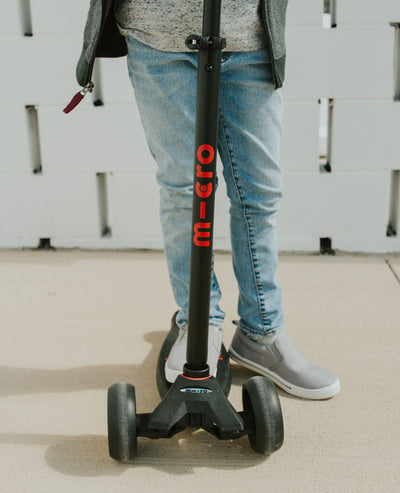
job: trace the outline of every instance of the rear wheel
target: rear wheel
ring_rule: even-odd
[[[133,460],[137,454],[136,414],[135,387],[127,383],[122,382],[112,385],[108,390],[108,433],[109,453],[112,458],[118,461],[125,462]]]
[[[252,447],[256,452],[266,455],[269,455],[276,451],[282,446],[284,438],[284,431],[282,413],[278,395],[274,384],[266,378],[261,376],[255,376],[245,382],[242,389],[242,394],[245,426],[249,431],[249,440]]]

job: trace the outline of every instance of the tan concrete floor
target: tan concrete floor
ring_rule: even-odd
[[[231,442],[220,442],[202,431],[183,433],[170,440],[139,439],[139,454],[134,465],[121,465],[108,458],[106,430],[106,388],[116,381],[127,380],[135,385],[139,412],[150,412],[159,401],[154,378],[156,357],[175,307],[169,287],[163,254],[148,252],[0,251],[1,341],[0,356],[0,492],[206,492],[221,489],[232,492],[400,492],[400,378],[400,282],[400,258],[386,256],[280,256],[279,276],[283,289],[287,324],[292,338],[307,357],[333,370],[341,378],[342,392],[329,401],[308,401],[291,397],[280,391],[285,427],[285,442],[282,449],[266,460],[252,451],[246,438]],[[222,305],[227,315],[224,327],[226,346],[230,342],[234,328],[230,321],[236,317],[236,287],[228,254],[217,254],[216,267],[223,293]],[[253,373],[233,364],[230,400],[237,409],[241,409],[241,385]]]

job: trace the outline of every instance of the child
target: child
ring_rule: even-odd
[[[297,350],[286,333],[281,298],[281,288],[277,279],[276,218],[282,193],[282,177],[279,161],[282,133],[282,88],[285,65],[285,46],[284,37],[287,0],[224,0],[222,4],[221,37],[227,38],[227,49],[222,54],[218,147],[230,202],[231,236],[233,265],[239,288],[238,312],[240,317],[230,349],[230,357],[244,366],[270,378],[287,392],[303,398],[322,399],[334,396],[340,389],[339,379],[330,372],[307,361]],[[129,73],[150,151],[157,162],[157,180],[160,186],[160,213],[171,284],[179,310],[172,320],[179,328],[179,334],[166,363],[166,378],[172,383],[181,372],[186,358],[190,244],[197,72],[197,54],[184,47],[187,35],[201,33],[203,0],[91,0],[82,54],[77,67],[78,82],[90,91],[93,63],[96,56],[127,56]],[[217,280],[213,271],[211,287],[208,359],[211,374],[215,374],[223,336],[221,326],[225,316],[219,306],[220,292]]]

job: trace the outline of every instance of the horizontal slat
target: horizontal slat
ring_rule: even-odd
[[[18,176],[2,175],[0,182],[0,242],[12,239],[32,241],[32,239],[60,237],[67,237],[75,240],[78,246],[80,238],[100,237],[100,231],[98,209],[97,190],[94,176],[70,175],[51,176],[39,175]]]
[[[150,172],[155,169],[154,161],[148,150],[146,141],[135,103],[123,105],[107,105],[99,107],[94,107],[89,100],[76,108],[72,113],[65,115],[59,108],[49,107],[39,107],[39,119],[42,153],[42,165],[46,173],[90,173],[114,171],[128,171],[134,173]]]
[[[287,40],[288,48],[287,59],[286,98],[300,100],[323,97],[352,99],[389,98],[393,97],[393,28],[389,26],[383,27],[349,27],[332,29],[312,28],[292,28],[287,30]]]
[[[280,238],[285,239],[307,240],[311,238],[331,237],[335,239],[366,241],[385,239],[388,214],[389,190],[389,174],[384,172],[366,173],[330,173],[326,174],[296,173],[288,173],[285,177],[285,192],[281,208],[280,221]]]
[[[31,8],[32,22],[34,34],[61,33],[83,33],[85,23],[89,7],[89,2],[78,0],[69,0],[64,2],[60,2],[52,0],[30,0]]]
[[[306,171],[315,172],[319,166],[319,105],[316,99],[314,102],[286,102],[284,113],[284,134],[281,157],[281,164],[284,171]]]
[[[400,23],[400,2],[397,0],[380,0],[379,2],[375,0],[343,0],[345,1],[340,1],[337,10],[337,19],[338,25],[353,24],[388,24],[395,21]]]
[[[354,171],[369,170],[383,170],[400,169],[400,142],[399,138],[400,120],[400,104],[392,101],[361,101],[357,102],[335,101],[333,125],[332,166],[334,170],[350,170]]]
[[[75,66],[81,50],[81,36],[75,35],[34,35],[33,37],[13,36],[0,37],[0,53],[2,53],[2,89],[0,93],[0,106],[21,105],[53,104],[62,109],[78,88],[75,78]]]
[[[287,14],[287,25],[290,26],[309,25],[322,26],[323,4],[323,0],[317,0],[297,1],[289,1],[288,5]]]

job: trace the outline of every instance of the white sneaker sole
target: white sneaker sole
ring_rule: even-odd
[[[319,400],[331,398],[340,391],[340,383],[339,379],[329,386],[318,389],[309,389],[296,386],[285,380],[275,373],[258,364],[246,359],[237,353],[230,347],[229,355],[232,359],[243,366],[269,378],[271,380],[277,385],[288,393],[295,396],[307,399]]]
[[[214,365],[210,364],[210,361],[214,361],[215,365],[215,369],[212,374],[212,376],[216,377],[218,367],[218,363],[221,351],[223,336],[222,330],[218,327],[210,325],[209,335],[208,356],[208,363],[211,371]],[[166,360],[165,365],[165,378],[170,383],[174,383],[176,379],[183,371],[183,363],[186,361],[182,358],[186,355],[187,333],[180,336],[179,335],[171,349],[170,356],[177,342],[181,347],[184,343],[184,349],[181,349],[178,353],[179,363],[174,365],[169,366],[169,359]],[[183,359],[182,368],[177,369],[177,367],[180,363],[182,359]]]

